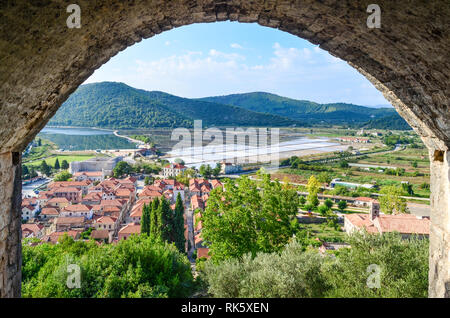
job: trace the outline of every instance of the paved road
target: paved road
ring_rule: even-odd
[[[431,209],[430,205],[414,203],[407,202],[407,206],[411,214],[413,214],[417,216],[430,216],[431,210]]]
[[[37,197],[37,194],[34,193],[34,190],[40,186],[51,181],[51,179],[47,178],[46,179],[40,180],[26,185],[22,186],[22,196],[31,197]]]
[[[369,168],[373,168],[390,169],[396,169],[396,167],[392,166],[375,165],[369,164],[350,163],[349,163],[349,166],[354,167]]]
[[[426,201],[430,201],[430,199],[429,198],[417,197],[403,196],[399,196],[407,200],[415,200]],[[221,177],[232,178],[238,178],[241,176],[239,175],[224,175]],[[307,186],[307,184],[305,183],[296,183],[290,182],[291,185],[298,186]],[[327,187],[323,186],[322,188],[326,190],[331,190],[334,188],[330,187]],[[262,180],[260,179],[255,178],[251,176],[250,176],[249,178],[253,180],[260,181]],[[372,195],[377,196],[381,196],[384,194],[374,193],[369,194]],[[283,184],[284,182],[282,181],[278,181]]]
[[[368,154],[364,154],[354,155],[350,156],[353,158],[357,158],[357,157],[366,155],[369,156],[373,155],[377,155],[394,152],[399,151],[404,149],[404,147],[400,146],[396,146],[394,149],[385,151],[376,152]],[[256,169],[248,170],[228,175],[221,175],[221,177],[237,178],[242,175],[251,174],[256,173],[259,169],[260,168]],[[264,168],[267,172],[279,170],[279,169],[289,167],[289,166],[290,165],[286,166],[278,165],[280,166],[274,166],[264,167]],[[365,167],[384,167],[382,166],[370,165],[362,164],[349,164],[351,165]],[[336,158],[336,160],[343,160],[340,158]],[[393,168],[395,169],[397,167],[390,167],[388,168]],[[327,159],[322,159],[325,160]],[[388,166],[383,166],[386,167]]]
[[[132,138],[124,135],[120,135],[118,134],[118,130],[114,130],[116,131],[113,131],[113,134],[118,137],[126,139],[131,142],[133,143],[137,143],[138,145],[142,145],[146,144],[142,141],[135,139]]]

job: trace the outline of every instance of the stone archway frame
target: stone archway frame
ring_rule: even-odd
[[[450,182],[449,157],[450,135],[449,100],[450,60],[448,54],[450,46],[450,6],[447,0],[423,1],[398,1],[380,0],[375,2],[381,7],[381,29],[369,29],[366,24],[368,14],[365,8],[374,1],[290,0],[100,0],[73,0],[81,7],[81,28],[69,29],[66,24],[68,2],[61,0],[36,2],[33,6],[28,0],[17,0],[13,3],[0,3],[0,98],[1,102],[0,123],[4,123],[0,130],[0,296],[20,296],[20,228],[20,153],[24,148],[44,126],[70,94],[99,67],[119,52],[137,42],[173,28],[193,23],[223,21],[255,22],[265,26],[279,29],[308,40],[349,63],[369,79],[395,107],[422,138],[429,149],[431,162],[432,220],[430,252],[430,297],[449,296],[450,282],[450,211],[449,202]]]

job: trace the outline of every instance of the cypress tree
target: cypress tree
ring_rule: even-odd
[[[169,203],[165,198],[161,198],[161,201],[158,208],[158,228],[162,239],[169,242],[173,241],[172,238],[172,216],[173,214]]]
[[[157,238],[159,235],[158,224],[158,214],[159,200],[160,199],[156,198],[152,201],[151,205],[150,224],[150,235],[155,238]]]
[[[62,160],[61,164],[61,168],[65,170],[67,170],[69,168],[69,164],[68,164],[67,160]]]
[[[55,161],[54,168],[55,170],[59,170],[60,168],[60,164],[58,159],[57,157]]]
[[[144,203],[143,210],[141,221],[141,234],[145,234],[149,235],[150,233],[150,206],[145,204]]]
[[[178,194],[176,201],[175,210],[175,214],[173,219],[173,223],[174,241],[176,246],[180,252],[185,252],[185,247],[184,224],[184,207],[182,199],[180,194]]]
[[[45,175],[48,176],[50,175],[51,171],[50,165],[49,167],[45,160],[43,160],[40,165],[40,172]]]

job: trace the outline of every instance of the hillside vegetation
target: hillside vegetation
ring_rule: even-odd
[[[376,129],[409,129],[408,125],[396,112],[394,108],[375,108],[343,103],[321,104],[305,100],[297,100],[263,92],[250,93],[192,99],[179,97],[159,91],[147,91],[134,88],[122,83],[112,82],[102,82],[80,86],[61,107],[51,120],[50,125],[61,126],[98,127],[120,129],[143,128],[159,128],[192,127],[194,120],[203,120],[203,126],[268,126],[277,127],[327,125],[348,125],[354,127],[364,127]]]
[[[374,108],[344,103],[339,103],[321,104],[305,100],[297,100],[263,92],[253,92],[255,93],[236,94],[221,96],[201,98],[200,100],[237,106],[253,111],[267,113],[291,118],[295,120],[308,121],[308,124],[316,124],[322,122],[330,124],[351,124],[364,123],[389,116],[396,115],[401,119],[393,108]],[[374,128],[380,128],[382,127],[371,127]],[[377,122],[373,122],[373,126]]]
[[[99,127],[123,129],[129,128],[180,127],[193,127],[193,120],[202,119],[204,126],[281,126],[302,125],[299,121],[275,115],[259,113],[233,106],[183,98],[161,92],[136,89],[122,83],[108,82],[103,82],[84,85],[80,86],[61,107],[51,120],[49,125],[62,126]]]
[[[388,116],[371,120],[363,125],[361,126],[368,129],[387,129],[406,130],[410,130],[412,129],[406,121],[397,113]]]

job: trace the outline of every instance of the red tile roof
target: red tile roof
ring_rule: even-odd
[[[370,216],[367,214],[351,214],[344,217],[358,228],[366,228],[369,233],[375,233],[398,232],[402,234],[412,234],[429,235],[430,227],[430,220],[427,218],[419,218],[413,215],[408,214],[390,215],[381,215],[375,218],[373,222],[370,220]]]
[[[120,229],[119,233],[122,234],[140,234],[141,228],[141,226],[137,224],[131,223],[129,223]]]
[[[109,231],[107,230],[93,230],[90,235],[92,239],[109,239]]]
[[[41,212],[41,215],[59,215],[59,211],[55,208],[43,208]]]
[[[148,190],[144,189],[138,196],[140,197],[138,198],[143,198],[147,197],[151,198],[160,197],[162,196],[162,193],[156,191]]]
[[[83,197],[83,200],[88,201],[97,201],[101,200],[101,193],[97,192],[91,192],[87,194]]]
[[[81,172],[77,172],[72,175],[75,177],[76,177],[84,175],[90,177],[101,177],[103,175],[102,171],[83,171]]]
[[[107,224],[115,224],[115,223],[117,220],[117,218],[109,216],[103,216],[96,220],[96,223]]]
[[[23,198],[22,201],[22,205],[26,206],[27,205],[36,205],[37,203],[37,198],[35,197],[31,197],[33,198]]]
[[[51,192],[56,193],[67,193],[77,192],[81,191],[77,188],[73,187],[57,187],[51,190],[53,191]]]
[[[180,170],[183,169],[187,168],[187,167],[181,164],[176,163],[174,164],[169,164],[165,166],[165,168],[180,169]]]
[[[113,200],[102,200],[100,203],[101,206],[116,206],[121,208],[127,201],[128,200],[120,199],[115,199]]]
[[[357,201],[370,202],[376,202],[378,201],[372,198],[366,197],[358,197],[353,200]]]
[[[92,208],[88,206],[83,204],[73,204],[71,205],[65,206],[62,211],[67,212],[89,212],[91,209]]]
[[[47,202],[48,205],[51,205],[53,203],[69,203],[69,201],[64,197],[57,197],[53,198],[48,201]]]
[[[25,230],[30,231],[35,234],[42,230],[42,228],[45,226],[41,225],[40,225],[33,223],[29,224],[23,224],[22,223],[21,228],[23,232]]]
[[[197,251],[197,258],[210,258],[210,255],[208,255],[209,251],[209,249],[207,248],[198,248]]]
[[[57,224],[83,224],[85,220],[85,218],[83,217],[58,217],[54,219],[54,223]]]
[[[51,189],[58,187],[85,187],[90,185],[91,183],[92,182],[88,180],[84,180],[82,181],[56,181],[49,184],[48,188]]]

